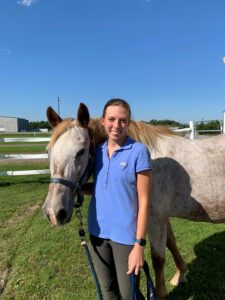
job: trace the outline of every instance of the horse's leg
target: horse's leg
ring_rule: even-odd
[[[164,299],[166,295],[166,289],[164,273],[165,255],[166,244],[167,236],[167,219],[162,222],[152,217],[150,219],[150,226],[149,230],[150,238],[151,252],[152,262],[155,274],[155,285],[158,298],[159,299]]]
[[[186,264],[177,247],[176,241],[170,221],[168,221],[167,228],[167,240],[166,245],[167,247],[170,251],[174,259],[177,269],[175,274],[171,280],[170,282],[173,286],[177,286],[179,283],[183,283],[186,282],[185,274],[187,270],[187,268]]]

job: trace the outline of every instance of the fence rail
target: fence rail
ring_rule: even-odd
[[[32,175],[49,174],[50,172],[50,170],[48,169],[45,169],[41,170],[34,170],[18,171],[0,171],[0,176],[9,176],[26,175]]]
[[[190,132],[190,139],[196,139],[198,133],[203,133],[210,132],[208,133],[217,132],[223,134],[225,134],[225,111],[223,111],[223,121],[221,120],[219,120],[220,123],[220,129],[212,130],[214,129],[204,130],[196,130],[197,124],[203,123],[201,122],[206,123],[214,121],[218,121],[218,120],[214,120],[196,121],[198,122],[190,121],[189,123],[189,127],[187,128],[178,129],[174,129],[175,132],[180,133],[186,133]]]
[[[12,159],[17,160],[21,159],[22,160],[30,160],[43,159],[47,159],[49,158],[48,154],[0,154],[0,159]]]
[[[0,154],[0,161],[4,159],[5,160],[32,160],[43,159],[47,159],[49,158],[48,154]],[[31,170],[11,171],[0,171],[0,176],[9,176],[32,175],[47,174],[51,173],[49,169],[45,169],[41,170]],[[32,137],[30,138],[0,138],[0,142],[3,143],[11,143],[15,142],[28,143],[45,142],[49,142],[50,141],[50,137],[43,138],[37,137]]]
[[[11,142],[46,142],[50,141],[50,137],[46,138],[34,137],[32,138],[0,138],[0,142],[10,143]]]

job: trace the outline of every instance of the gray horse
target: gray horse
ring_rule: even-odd
[[[186,265],[177,247],[175,237],[169,219],[171,217],[179,217],[195,221],[201,221],[217,223],[225,222],[225,135],[218,136],[202,140],[189,140],[177,136],[166,128],[148,125],[140,122],[131,122],[129,129],[129,133],[133,138],[146,144],[150,149],[153,161],[153,169],[151,203],[149,231],[152,261],[155,273],[157,294],[162,300],[166,295],[166,290],[164,274],[165,254],[166,247],[170,250],[174,259],[177,269],[176,273],[171,280],[172,285],[176,285],[185,280]],[[50,106],[47,110],[48,121],[55,128],[49,145],[51,178],[62,178],[65,182],[50,183],[47,197],[43,206],[44,213],[53,225],[62,225],[70,221],[73,210],[73,200],[77,190],[63,184],[67,181],[76,185],[79,181],[87,166],[90,154],[90,148],[93,143],[97,144],[105,140],[104,130],[101,126],[99,119],[90,119],[88,109],[84,104],[80,104],[76,120],[70,119],[62,120]]]

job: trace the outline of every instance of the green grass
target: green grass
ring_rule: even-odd
[[[1,201],[0,220],[1,229],[0,234],[0,271],[10,268],[10,275],[2,296],[3,300],[16,299],[20,300],[27,299],[79,299],[83,300],[90,299],[97,299],[92,277],[84,250],[80,245],[80,239],[78,235],[78,221],[74,215],[70,224],[56,228],[51,226],[43,216],[41,206],[47,193],[48,175],[25,177],[6,177],[0,178],[0,197]],[[173,218],[172,222],[177,238],[177,243],[188,264],[189,270],[187,276],[189,283],[182,287],[172,289],[168,281],[175,271],[175,267],[170,254],[167,251],[166,275],[168,291],[169,293],[167,299],[193,299],[197,300],[212,299],[224,299],[225,291],[224,273],[225,269],[224,255],[225,251],[225,236],[224,225],[216,225],[190,222]],[[83,207],[84,225],[86,227],[88,200],[87,196]],[[146,259],[150,263],[149,245],[146,251]],[[31,212],[26,210],[32,206]],[[146,283],[143,278],[142,286]]]
[[[35,170],[48,169],[49,167],[49,163],[48,161],[44,162],[32,162],[28,161],[30,162],[18,162],[20,163],[10,162],[2,163],[0,166],[0,171],[9,171],[26,170]]]
[[[21,143],[16,145],[10,142],[11,146],[7,144],[2,147],[0,147],[0,154],[18,154],[35,153],[46,153],[46,148],[47,144],[42,145],[44,144],[39,145],[37,142],[35,145],[31,145],[27,144],[24,143],[24,145]]]
[[[32,143],[20,142],[16,142],[6,143],[0,142],[0,154],[20,154],[25,153],[23,154],[30,153],[46,153],[46,149],[47,143],[39,142]],[[35,135],[31,133],[19,133],[15,134],[0,134],[0,138],[16,138],[43,137],[50,137],[51,133],[36,133]]]

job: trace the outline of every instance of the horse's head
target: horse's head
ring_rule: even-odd
[[[72,215],[74,204],[74,199],[79,191],[81,182],[87,179],[86,177],[88,165],[90,158],[90,152],[91,140],[88,127],[89,119],[89,113],[88,109],[84,104],[80,104],[77,114],[77,120],[68,119],[62,120],[54,110],[50,106],[47,110],[47,115],[49,123],[55,128],[50,142],[48,148],[50,155],[50,166],[51,178],[47,196],[43,208],[44,213],[53,225],[62,225],[70,221]]]

